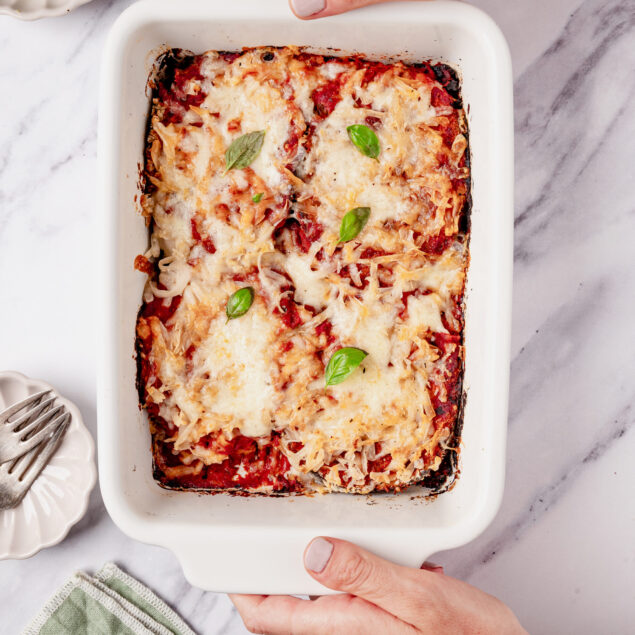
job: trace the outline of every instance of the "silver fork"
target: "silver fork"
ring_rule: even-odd
[[[63,420],[67,409],[62,405],[52,407],[57,397],[51,390],[45,390],[32,395],[8,408],[0,413],[0,464],[13,460],[32,450],[43,441],[51,437]]]
[[[47,435],[39,438],[39,443],[28,452],[12,460],[0,464],[0,510],[8,509],[16,506],[21,502],[33,483],[55,452],[71,421],[71,414],[62,406],[63,413],[56,419],[58,425],[54,426],[47,425],[46,429]],[[45,391],[38,396],[41,398],[51,391]],[[38,429],[36,425],[31,431]],[[32,423],[26,423],[30,427]]]

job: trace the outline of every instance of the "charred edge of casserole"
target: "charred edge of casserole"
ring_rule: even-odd
[[[142,381],[142,366],[144,362],[142,358],[142,341],[137,332],[137,325],[142,312],[143,304],[137,313],[135,324],[135,352],[136,372],[135,385],[139,401],[139,409],[144,411],[146,403],[145,392],[146,388]]]
[[[461,370],[459,376],[459,398],[457,404],[457,413],[453,431],[448,441],[449,446],[456,449],[445,450],[441,464],[437,470],[426,475],[419,484],[430,489],[428,496],[436,496],[453,489],[460,475],[459,455],[467,396],[464,385],[466,351],[465,346],[465,298],[467,291],[467,278],[470,269],[471,255],[470,249],[471,233],[472,196],[471,147],[466,113],[462,110],[460,120],[461,133],[465,136],[467,144],[464,155],[465,159],[465,164],[469,171],[465,183],[466,189],[465,198],[459,219],[459,235],[463,235],[466,247],[465,279],[461,304],[461,312],[462,328],[460,334],[461,352],[460,356]],[[452,74],[453,79],[458,83],[456,90],[456,98],[462,105],[462,98],[456,72],[451,67],[447,67]]]
[[[177,69],[183,70],[192,63],[197,56],[189,50],[177,48],[171,48],[157,57],[154,63],[148,82],[148,88],[154,93],[157,89],[159,83],[170,85],[173,81]]]
[[[149,100],[144,138],[145,142],[143,159],[144,163],[139,181],[140,192],[144,195],[151,195],[157,189],[148,178],[149,170],[153,165],[150,159],[151,141],[154,137],[152,129],[152,117],[156,110],[155,99],[159,98],[159,87],[164,86],[169,87],[174,80],[175,74],[178,69],[183,69],[192,63],[196,56],[192,51],[176,48],[165,51],[155,59],[146,84],[146,90]],[[146,219],[149,224],[151,219]]]
[[[400,61],[405,67],[422,71],[429,77],[440,83],[446,91],[453,99],[452,107],[460,110],[463,106],[460,79],[456,70],[451,66],[442,62],[423,61],[419,62],[408,62],[397,59],[392,59],[384,61],[366,59],[360,54],[338,54],[340,49],[328,48],[326,53],[306,53],[303,48],[299,46],[296,58],[316,60],[321,57],[321,63],[326,63],[337,60],[345,64],[352,64],[360,68],[370,68],[375,71],[389,68]],[[152,97],[156,97],[159,86],[170,86],[174,80],[176,71],[186,69],[201,56],[185,49],[173,48],[162,53],[155,61],[147,83],[147,88]],[[275,59],[275,53],[288,47],[263,46],[259,47],[245,47],[238,51],[218,51],[218,55],[229,61],[234,61],[250,51],[262,49],[262,60],[266,62]]]
[[[149,419],[151,422],[152,416],[146,409],[147,402],[146,399],[146,389],[147,387],[143,380],[143,374],[144,366],[147,362],[145,359],[143,350],[144,342],[137,332],[137,326],[144,310],[145,306],[145,302],[143,302],[138,311],[135,323],[135,350],[136,372],[136,377],[135,384],[139,400],[139,410],[146,410]]]
[[[155,112],[156,106],[154,99],[158,97],[158,86],[163,85],[169,86],[172,82],[177,69],[183,69],[190,65],[196,56],[193,52],[182,49],[174,48],[166,51],[157,57],[148,78],[146,88],[149,98],[148,112],[146,120],[143,165],[140,169],[139,182],[139,189],[143,197],[151,194],[157,189],[147,177],[150,171],[154,171],[154,165],[151,158],[151,147],[155,134],[152,129],[152,117]],[[138,310],[135,322],[136,389],[139,397],[139,409],[145,409],[146,403],[146,387],[142,380],[144,359],[143,358],[143,341],[136,332],[137,326],[146,306],[147,302],[143,301]],[[153,263],[153,272],[147,277],[156,282],[158,274],[158,267],[157,263],[163,255],[162,253]],[[151,216],[146,218],[146,223],[148,227],[148,239],[152,234],[154,221]],[[149,420],[153,417],[148,413]]]
[[[449,446],[456,449],[444,450],[442,461],[437,470],[429,471],[417,484],[429,490],[426,494],[427,497],[431,497],[436,496],[452,489],[455,485],[460,474],[459,460],[461,436],[464,420],[464,410],[466,398],[466,394],[463,387],[464,365],[464,354],[461,357],[461,371],[459,380],[461,384],[460,397],[457,405],[458,409],[454,427],[451,435],[448,440]]]
[[[257,488],[270,488],[272,494],[300,492],[304,489],[303,485],[294,475],[288,475],[290,464],[278,445],[281,433],[274,431],[268,441],[262,445],[255,439],[240,435],[231,439],[228,443],[233,446],[228,452],[225,460],[220,463],[202,466],[196,473],[165,475],[170,468],[179,469],[185,467],[178,461],[178,456],[171,453],[172,444],[164,440],[165,425],[161,425],[158,429],[153,429],[153,457],[154,477],[166,489],[188,489],[200,491],[220,492],[234,490],[251,493]],[[249,466],[243,475],[239,475],[239,467],[242,463]]]
[[[466,114],[463,110],[460,114],[460,129],[466,140],[467,144],[464,155],[465,159],[465,165],[469,170],[468,176],[465,180],[466,191],[465,198],[459,217],[459,230],[458,235],[465,241],[467,262],[465,268],[466,276],[461,303],[461,316],[462,326],[460,334],[460,360],[461,368],[458,379],[459,383],[456,419],[452,433],[447,443],[451,449],[444,450],[442,461],[438,469],[434,471],[429,471],[418,484],[430,490],[426,496],[433,497],[453,489],[460,475],[459,455],[467,396],[464,386],[465,362],[465,299],[471,254],[470,251],[472,202],[471,147]],[[440,63],[445,68],[452,82],[452,86],[444,86],[450,95],[456,99],[454,108],[462,108],[461,86],[456,72],[453,68]]]
[[[454,387],[459,394],[458,399],[450,399],[447,403],[458,406],[452,432],[448,440],[448,449],[442,449],[442,460],[437,470],[428,470],[418,479],[403,485],[382,485],[370,493],[393,493],[405,491],[414,486],[420,486],[426,489],[426,497],[433,497],[453,488],[460,473],[459,462],[459,447],[464,420],[464,408],[467,397],[463,385],[465,366],[464,332],[465,290],[461,302],[461,317],[463,324],[460,334],[459,355],[460,371]],[[148,363],[143,354],[144,343],[141,337],[135,332],[135,352],[137,369],[136,386],[139,398],[139,407],[146,410],[152,433],[153,475],[158,484],[165,489],[197,492],[210,494],[227,493],[237,496],[255,496],[279,497],[293,494],[314,495],[312,490],[307,491],[300,482],[289,482],[288,488],[270,492],[254,491],[239,487],[196,487],[184,485],[177,479],[167,479],[156,458],[161,454],[159,446],[167,450],[170,445],[164,442],[163,421],[147,410],[147,387],[143,380],[144,364]],[[159,87],[170,87],[177,71],[187,69],[199,56],[184,49],[170,49],[157,58],[148,80],[148,86],[152,95],[147,119],[143,177],[140,181],[140,188],[143,194],[151,195],[155,188],[147,178],[148,169],[153,167],[149,152],[152,135],[152,115],[156,113],[155,99],[159,96]],[[461,84],[456,70],[444,63],[421,62],[417,63],[403,63],[407,67],[420,70],[441,84],[453,100],[452,106],[455,110],[462,109]],[[360,55],[315,54],[299,52],[299,56],[322,57],[321,63],[335,60],[374,70],[390,67],[399,60],[386,62],[367,60]],[[469,271],[469,248],[472,202],[471,172],[465,180],[466,191],[464,204],[460,213],[458,239],[465,240],[468,246],[466,271]],[[465,166],[471,168],[471,156],[466,114],[462,111],[459,122],[461,133],[466,137]],[[253,48],[244,48],[241,52],[219,51],[220,55],[236,60]],[[263,53],[263,62],[273,58],[264,58],[285,47],[257,47],[267,49]],[[349,494],[369,495],[352,489],[337,488]],[[135,329],[146,307],[145,301],[139,309]],[[154,270],[150,277],[154,279],[158,273],[154,262]],[[152,218],[147,222],[152,228]]]

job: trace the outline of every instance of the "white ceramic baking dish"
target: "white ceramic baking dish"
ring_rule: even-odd
[[[504,478],[512,272],[513,166],[512,79],[508,48],[497,26],[484,14],[470,5],[454,2],[403,3],[378,6],[323,20],[302,22],[291,16],[285,0],[243,0],[234,3],[205,0],[145,0],[132,5],[116,22],[107,41],[103,63],[99,135],[102,264],[100,317],[99,462],[102,494],[111,517],[122,530],[138,540],[167,547],[176,554],[190,583],[208,590],[255,593],[322,593],[326,590],[304,573],[301,556],[305,546],[315,535],[329,535],[351,540],[401,564],[417,566],[435,551],[458,546],[476,537],[493,519],[501,500]],[[459,68],[469,121],[473,182],[471,254],[466,305],[466,402],[460,464],[461,474],[454,489],[430,501],[414,496],[414,489],[398,495],[357,496],[334,494],[320,497],[248,498],[161,490],[152,477],[150,439],[145,416],[139,410],[135,386],[134,331],[145,277],[133,270],[134,256],[145,251],[149,236],[135,204],[148,110],[146,80],[157,49],[165,45],[200,52],[211,49],[236,50],[244,46],[288,44],[338,48],[372,57],[390,56],[410,61],[434,58]]]

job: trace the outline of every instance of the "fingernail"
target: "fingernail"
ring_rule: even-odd
[[[322,538],[315,538],[309,545],[304,557],[305,566],[310,570],[316,573],[321,573],[325,568],[330,558],[333,551],[333,544]]]
[[[291,0],[292,8],[298,17],[308,17],[323,11],[326,5],[324,0]]]
[[[425,561],[421,567],[421,569],[424,569],[432,571],[430,572],[444,573],[444,571],[443,566],[429,561]]]

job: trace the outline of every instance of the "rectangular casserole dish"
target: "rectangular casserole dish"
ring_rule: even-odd
[[[100,333],[99,422],[100,482],[105,503],[115,523],[133,538],[170,548],[177,556],[190,583],[208,590],[253,593],[323,593],[327,591],[305,573],[300,556],[307,542],[316,535],[331,535],[354,541],[401,564],[417,566],[433,552],[463,544],[481,533],[496,513],[503,490],[507,407],[512,258],[513,174],[512,77],[508,50],[500,31],[486,15],[467,4],[447,2],[389,4],[313,22],[301,22],[291,15],[284,0],[243,0],[238,7],[198,0],[174,3],[169,0],[144,0],[126,10],[111,29],[104,56],[99,128],[99,160],[102,228]],[[468,116],[472,162],[471,258],[466,289],[465,369],[464,386],[466,397],[459,477],[453,490],[427,501],[415,488],[399,494],[360,496],[337,494],[313,497],[247,498],[162,490],[152,478],[150,442],[146,417],[137,407],[134,351],[135,325],[144,279],[133,268],[134,257],[146,249],[149,235],[135,203],[149,107],[146,84],[152,62],[162,47],[178,47],[198,52],[211,49],[236,50],[248,46],[290,44],[324,49],[330,47],[376,59],[439,60],[454,66],[461,74],[463,99]]]

